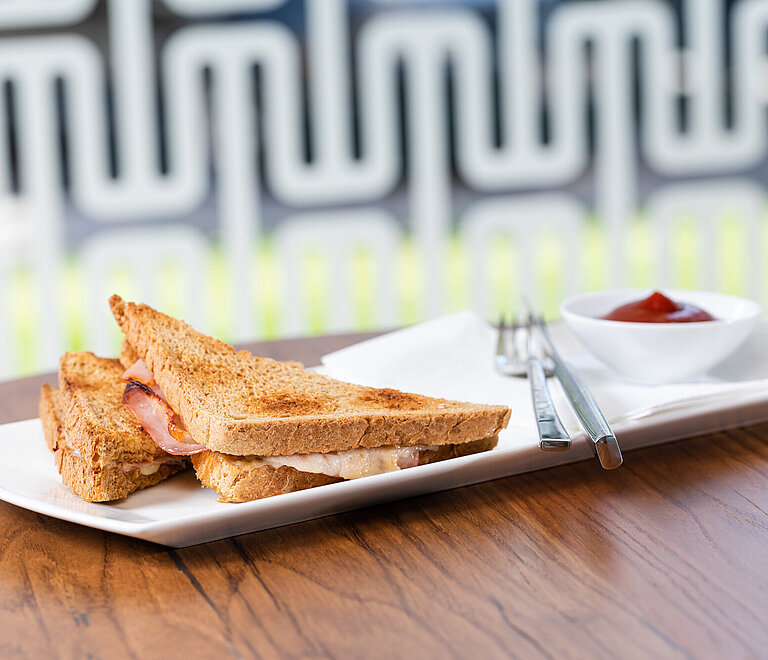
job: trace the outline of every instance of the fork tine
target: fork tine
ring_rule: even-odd
[[[497,327],[497,339],[496,354],[497,358],[500,356],[506,356],[505,343],[505,336],[506,330],[503,313],[500,317],[499,323]]]
[[[504,370],[515,357],[515,350],[512,337],[514,332],[514,324],[508,322],[506,314],[502,313],[500,317],[497,336],[496,359],[497,368]]]

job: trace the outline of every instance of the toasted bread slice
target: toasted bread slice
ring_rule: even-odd
[[[338,482],[343,480],[322,474],[303,472],[287,466],[275,467],[268,465],[260,465],[246,457],[239,457],[212,451],[205,451],[191,457],[196,474],[202,484],[214,490],[220,495],[219,501],[233,503],[250,501]]]
[[[59,450],[66,447],[66,438],[63,420],[63,412],[61,408],[57,389],[47,384],[43,384],[38,408],[39,416],[43,425],[45,441],[48,447],[56,456],[57,469],[59,466],[60,454]]]
[[[47,444],[54,453],[56,464],[65,485],[88,501],[106,501],[120,499],[138,489],[153,485],[184,468],[188,462],[163,452],[140,427],[130,411],[122,402],[123,384],[119,379],[123,369],[118,361],[98,357],[90,353],[66,353],[60,360],[59,390],[46,386],[42,387],[39,409]]]
[[[210,449],[224,454],[273,456],[346,450],[365,447],[458,444],[497,435],[508,423],[510,412],[507,407],[472,404],[349,384],[313,373],[294,365],[254,356],[196,331],[184,322],[167,316],[143,304],[126,303],[116,294],[110,300],[111,309],[127,340],[155,377],[170,405],[179,415],[193,438]]]
[[[204,486],[214,489],[220,495],[219,502],[244,502],[342,481],[340,478],[315,473],[303,472],[287,466],[276,467],[260,464],[257,457],[234,456],[211,451],[206,451],[191,457],[198,478]],[[489,450],[497,445],[497,436],[456,444],[443,445],[435,450],[421,452],[419,459],[420,465]]]
[[[121,351],[119,357],[119,361],[122,367],[127,370],[139,359],[140,359],[133,348],[130,344],[127,339],[123,339],[121,346]]]
[[[130,344],[127,339],[124,338],[121,345],[121,350],[119,358],[120,363],[127,371],[136,361],[140,359],[135,350]],[[282,362],[283,364],[304,369],[303,368],[304,366],[301,362],[290,360]]]

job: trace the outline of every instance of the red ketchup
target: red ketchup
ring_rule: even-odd
[[[707,312],[697,307],[687,303],[679,303],[672,300],[658,291],[656,291],[646,298],[629,303],[616,308],[601,318],[614,321],[648,323],[681,323],[711,321],[716,319]]]

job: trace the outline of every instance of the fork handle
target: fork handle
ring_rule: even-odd
[[[539,437],[539,448],[544,451],[563,451],[569,449],[571,445],[571,440],[556,411],[546,381],[546,377],[541,360],[537,356],[529,355],[527,365],[533,405]]]

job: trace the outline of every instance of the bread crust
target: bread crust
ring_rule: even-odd
[[[342,479],[321,474],[303,472],[287,466],[275,467],[268,465],[254,465],[248,461],[246,457],[229,455],[211,451],[206,451],[191,457],[197,476],[203,485],[213,489],[220,495],[219,501],[233,503],[250,501],[342,481]],[[496,446],[498,438],[493,436],[465,443],[441,445],[437,450],[420,452],[419,465],[431,463],[490,450]]]
[[[121,347],[121,351],[118,359],[122,367],[126,370],[130,368],[139,358],[135,351],[126,338],[122,340]]]
[[[498,442],[498,436],[494,435],[489,437],[463,443],[442,445],[437,450],[422,452],[420,456],[419,464],[423,465],[459,457],[485,452],[495,448]]]
[[[321,474],[302,472],[287,466],[275,467],[267,465],[249,468],[242,458],[211,451],[206,451],[191,457],[196,474],[202,485],[214,489],[220,496],[218,501],[233,503],[250,501],[338,482],[343,480]]]
[[[401,446],[457,444],[496,435],[508,424],[510,412],[508,407],[472,404],[350,384],[306,371],[295,365],[257,357],[195,331],[188,324],[160,313],[146,305],[127,303],[115,295],[110,300],[111,309],[134,353],[145,362],[163,391],[169,404],[180,417],[195,440],[213,450],[224,454],[274,456],[395,445]]]
[[[55,453],[59,448],[60,445],[64,445],[64,428],[62,420],[62,412],[59,405],[58,391],[47,384],[44,384],[41,389],[41,393],[38,406],[38,411],[43,427],[46,443],[50,450]]]
[[[162,464],[154,474],[142,475],[138,469],[125,473],[122,462],[102,467],[93,457],[67,445],[67,432],[58,389],[52,388],[48,384],[42,386],[39,404],[39,415],[42,422],[46,443],[53,453],[56,466],[61,476],[63,484],[85,500],[92,502],[101,502],[122,499],[134,491],[154,485],[183,469],[184,465]]]

